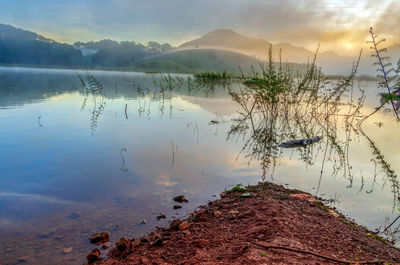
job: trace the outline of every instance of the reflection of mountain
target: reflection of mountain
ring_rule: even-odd
[[[30,103],[39,102],[53,96],[70,92],[77,91],[80,85],[79,80],[76,76],[74,71],[46,70],[42,70],[15,68],[0,68],[0,108],[3,108],[15,106],[19,106]]]
[[[197,50],[188,50],[168,53],[159,56],[153,59],[147,60],[138,64],[138,68],[153,68],[157,69],[161,68],[165,69],[166,68],[178,68],[185,72],[202,71],[219,71],[238,72],[240,65],[244,71],[250,71],[252,66],[258,66],[260,62],[256,59],[239,53],[229,51],[206,49],[201,49]]]
[[[84,74],[86,72],[71,70],[57,70],[22,68],[0,68],[0,104],[0,108],[5,108],[18,106],[43,101],[54,96],[75,92],[84,93],[82,85],[78,77],[78,73]],[[149,88],[151,92],[161,89],[154,85],[154,79],[159,76],[140,73],[128,73],[104,71],[94,71],[91,72],[104,89],[104,95],[106,99],[121,98],[125,98],[134,99],[140,96],[140,92],[138,91],[138,87]],[[173,95],[188,95],[191,97],[204,97],[211,96],[214,98],[223,98],[228,96],[226,91],[221,87],[211,88],[207,91],[193,88],[189,89],[186,81],[184,84],[174,86]]]
[[[178,69],[182,72],[189,72],[187,73],[206,71],[214,71],[221,72],[225,71],[233,73],[240,73],[240,69],[244,72],[248,73],[252,72],[252,67],[259,72],[259,66],[262,61],[253,57],[251,57],[242,53],[226,50],[210,49],[191,49],[189,50],[184,50],[176,51],[160,55],[154,58],[141,62],[136,65],[139,69],[162,69],[165,71]],[[306,64],[292,63],[289,65],[293,71],[306,72]]]

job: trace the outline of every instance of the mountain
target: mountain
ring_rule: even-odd
[[[242,53],[262,59],[267,59],[267,54],[268,48],[271,43],[263,39],[260,39],[248,37],[229,29],[219,29],[208,33],[199,38],[183,44],[179,46],[179,49],[195,49],[200,48],[204,49],[208,48],[213,49],[224,49]],[[313,58],[314,52],[301,47],[295,46],[289,43],[278,43],[272,45],[273,56],[277,61],[281,49],[282,51],[282,61],[305,63]]]
[[[138,62],[148,58],[154,57],[173,49],[168,43],[160,44],[151,40],[145,45],[131,41],[123,41],[119,42],[111,40],[103,40],[96,42],[77,42],[72,45],[61,43],[33,32],[21,29],[8,25],[0,24],[0,64],[5,65],[47,66],[68,67],[105,67],[109,68],[134,66]]]
[[[153,71],[189,72],[198,71],[230,71],[237,72],[239,64],[246,72],[251,65],[257,68],[259,61],[267,59],[267,51],[270,44],[267,40],[245,36],[229,29],[219,29],[208,33],[194,40],[185,43],[176,48],[166,43],[160,44],[150,40],[147,45],[130,41],[123,41],[119,42],[107,39],[99,41],[81,42],[76,42],[72,45],[58,42],[33,32],[0,23],[0,65],[51,66],[61,67],[102,68],[113,69],[120,68]],[[357,53],[353,57],[345,56],[340,56],[333,52],[318,53],[317,63],[325,74],[348,74],[351,70],[352,62],[357,59]],[[282,61],[294,63],[306,63],[314,58],[314,52],[288,43],[277,43],[272,45],[273,49],[273,60],[278,61],[280,52]],[[371,57],[372,51],[366,50],[361,59],[358,74],[376,75],[376,67],[372,65],[375,59]],[[393,45],[383,56],[390,56],[393,63],[397,63],[400,53],[400,45]],[[292,64],[292,67],[302,69],[301,65]]]
[[[229,29],[220,29],[208,33],[199,38],[183,44],[179,46],[179,48],[188,49],[203,48],[201,49],[210,48],[221,48],[231,50],[249,51],[258,50],[264,50],[268,47],[269,43],[262,39],[255,39],[247,37]]]
[[[82,64],[82,55],[80,51],[73,48],[71,45],[59,43],[55,41],[30,31],[24,30],[8,25],[0,24],[0,64],[17,65],[31,65],[62,66],[66,66],[70,67]]]
[[[32,41],[51,42],[55,42],[55,41],[45,37],[33,32],[17,28],[14,27],[10,25],[0,24],[0,40],[3,41],[9,40],[20,41]]]
[[[279,55],[281,52],[281,58],[283,62],[305,63],[313,59],[315,52],[310,50],[287,43],[272,43],[262,39],[249,37],[238,33],[229,29],[219,29],[208,33],[194,40],[184,43],[177,48],[181,50],[194,49],[211,49],[228,50],[252,56],[263,60],[267,59],[267,51],[270,44],[272,44],[273,60],[279,62]],[[332,51],[318,53],[317,58],[317,64],[321,67],[323,72],[327,74],[334,74],[345,75],[350,73],[354,61],[357,60],[358,54],[354,54],[354,56],[341,56]],[[372,57],[373,51],[364,49],[358,70],[358,75],[376,75],[376,66],[372,65],[376,60]],[[400,56],[400,45],[395,45],[387,48],[387,52],[382,55],[392,57],[392,63],[397,63]]]

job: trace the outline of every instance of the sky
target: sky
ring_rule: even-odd
[[[61,42],[72,43],[76,41],[87,41],[108,38],[119,40],[127,40],[145,43],[151,39],[162,43],[167,42],[173,45],[179,45],[218,28],[228,28],[248,36],[262,38],[274,43],[287,42],[314,50],[320,43],[321,51],[333,50],[340,54],[354,53],[365,45],[368,35],[368,30],[372,26],[379,35],[386,38],[390,44],[400,43],[400,0],[268,0],[70,0],[66,1],[46,0],[0,0],[0,22],[36,32]]]

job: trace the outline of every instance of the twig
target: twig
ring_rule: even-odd
[[[382,233],[386,232],[400,217],[400,215],[396,217],[393,222],[382,231]]]
[[[400,119],[397,113],[393,100],[392,93],[389,86],[389,82],[387,77],[387,73],[384,67],[381,56],[380,56],[378,48],[377,49],[376,37],[373,32],[371,26],[369,33],[370,31],[370,33],[374,47],[373,47],[376,53],[377,59],[378,57],[378,62],[381,68],[383,75],[385,86],[387,88],[390,99],[392,106],[393,110],[398,121],[400,121]]]
[[[311,255],[331,261],[339,263],[348,264],[380,264],[393,262],[394,261],[380,260],[360,261],[351,261],[338,259],[313,252],[304,250],[297,249],[281,246],[265,245],[254,242],[248,241],[250,243],[265,249],[279,249],[294,252]]]

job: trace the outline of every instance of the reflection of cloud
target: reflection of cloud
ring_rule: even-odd
[[[20,193],[4,192],[0,192],[0,197],[15,197],[19,199],[27,200],[36,201],[47,203],[60,204],[66,204],[73,203],[72,201],[68,201],[66,200],[60,199],[53,197],[44,196],[35,194],[24,194]]]
[[[172,187],[178,184],[177,182],[171,180],[171,177],[166,175],[165,172],[161,172],[160,175],[161,176],[158,176],[155,182],[158,186],[159,185],[167,187]]]
[[[10,219],[4,218],[0,218],[0,226],[4,226],[6,227],[14,223],[14,221]]]
[[[233,102],[230,97],[220,98],[206,98],[191,96],[180,96],[182,99],[193,104],[197,105],[208,112],[214,114],[224,116],[228,116],[233,114],[237,112],[238,108],[238,107],[237,103]]]

